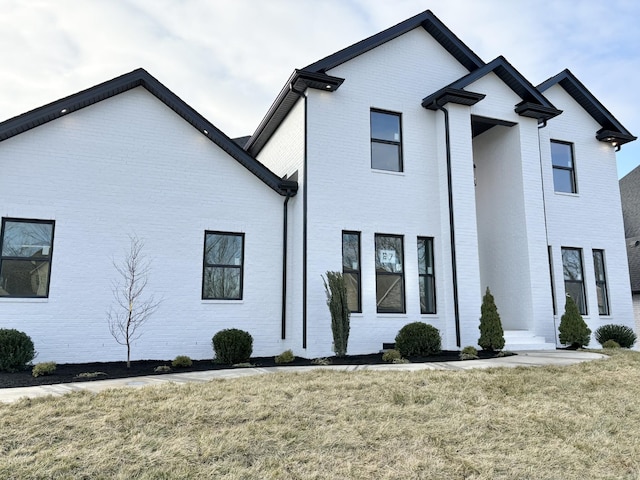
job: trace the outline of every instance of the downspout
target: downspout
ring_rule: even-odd
[[[284,201],[283,210],[283,243],[282,266],[282,307],[281,330],[281,339],[286,340],[286,306],[287,284],[287,249],[288,227],[288,203],[291,196],[291,191],[287,190],[286,196]]]
[[[453,297],[454,305],[454,314],[456,334],[456,346],[461,347],[460,322],[457,270],[455,239],[454,214],[452,188],[451,153],[450,138],[449,115],[448,110],[434,101],[434,106],[444,113],[447,173],[448,199],[450,227],[451,256],[452,268]]]

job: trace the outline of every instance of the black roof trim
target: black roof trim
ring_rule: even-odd
[[[436,17],[431,11],[427,10],[381,32],[354,44],[305,67],[304,70],[319,72],[325,72],[360,55],[402,35],[407,32],[421,26],[470,72],[484,65],[483,61]]]
[[[475,105],[476,103],[485,98],[486,95],[449,87],[442,88],[433,94],[423,99],[422,106],[427,109],[436,110],[448,103],[452,103],[469,106]]]
[[[82,91],[20,115],[0,123],[0,141],[2,141],[58,118],[139,86],[143,87],[207,137],[266,184],[281,195],[294,195],[297,190],[297,186],[288,181],[284,181],[247,153],[216,127],[151,75],[144,69],[140,68]]]
[[[251,155],[257,155],[280,124],[291,110],[306,88],[311,88],[329,92],[337,90],[344,81],[344,79],[320,73],[296,69],[292,74],[252,136],[247,142],[244,147]]]
[[[557,84],[561,86],[583,109],[602,126],[605,131],[615,132],[619,137],[619,144],[627,143],[637,138],[626,129],[597,99],[575,76],[569,69],[565,70],[541,83],[537,88],[542,93]],[[604,138],[597,138],[604,141]]]
[[[554,107],[545,106],[530,102],[520,102],[516,107],[514,111],[518,114],[525,117],[536,118],[540,122],[548,120],[562,113],[562,110],[559,110]]]

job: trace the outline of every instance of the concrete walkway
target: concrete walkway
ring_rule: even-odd
[[[540,351],[523,351],[514,356],[458,362],[413,363],[407,364],[351,365],[339,365],[296,367],[238,368],[225,370],[217,370],[168,374],[74,383],[0,389],[0,402],[11,403],[25,397],[30,398],[49,396],[61,396],[74,391],[87,391],[96,393],[109,389],[125,387],[138,388],[153,385],[160,385],[170,383],[181,384],[195,382],[201,383],[216,379],[230,379],[256,375],[286,372],[302,372],[314,369],[324,369],[342,371],[392,371],[446,370],[457,371],[479,368],[532,366],[556,365],[565,366],[587,361],[608,358],[604,355],[590,352],[557,350],[542,350]]]

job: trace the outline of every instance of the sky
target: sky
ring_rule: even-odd
[[[232,138],[252,134],[294,69],[300,68],[428,9],[487,63],[501,54],[535,86],[568,67],[629,131],[640,137],[640,2],[633,0],[234,0],[0,0],[0,50],[3,65],[0,71],[0,122],[140,67],[142,67]],[[640,140],[624,145],[617,155],[619,177],[640,165]]]

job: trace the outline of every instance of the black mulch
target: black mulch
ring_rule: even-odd
[[[0,372],[0,388],[8,388],[111,379],[123,378],[148,375],[160,375],[164,374],[153,372],[155,368],[162,365],[171,366],[171,360],[140,360],[131,362],[131,368],[126,368],[126,362],[108,362],[65,364],[58,364],[54,374],[45,376],[33,377],[30,368],[26,370],[12,373]],[[382,353],[364,355],[349,355],[343,358],[329,357],[330,365],[361,365],[382,364]],[[172,368],[170,373],[226,369],[231,368],[246,368],[241,366],[232,367],[215,363],[211,360],[194,360],[192,367],[182,368]],[[311,360],[298,357],[291,363],[277,365],[273,357],[257,357],[251,359],[251,365],[259,367],[286,366],[310,366],[314,365]],[[458,351],[443,351],[438,356],[420,357],[409,357],[410,363],[441,362],[460,361]],[[479,358],[490,358],[496,355],[490,352],[480,351]],[[94,377],[78,376],[86,373],[100,373]]]

